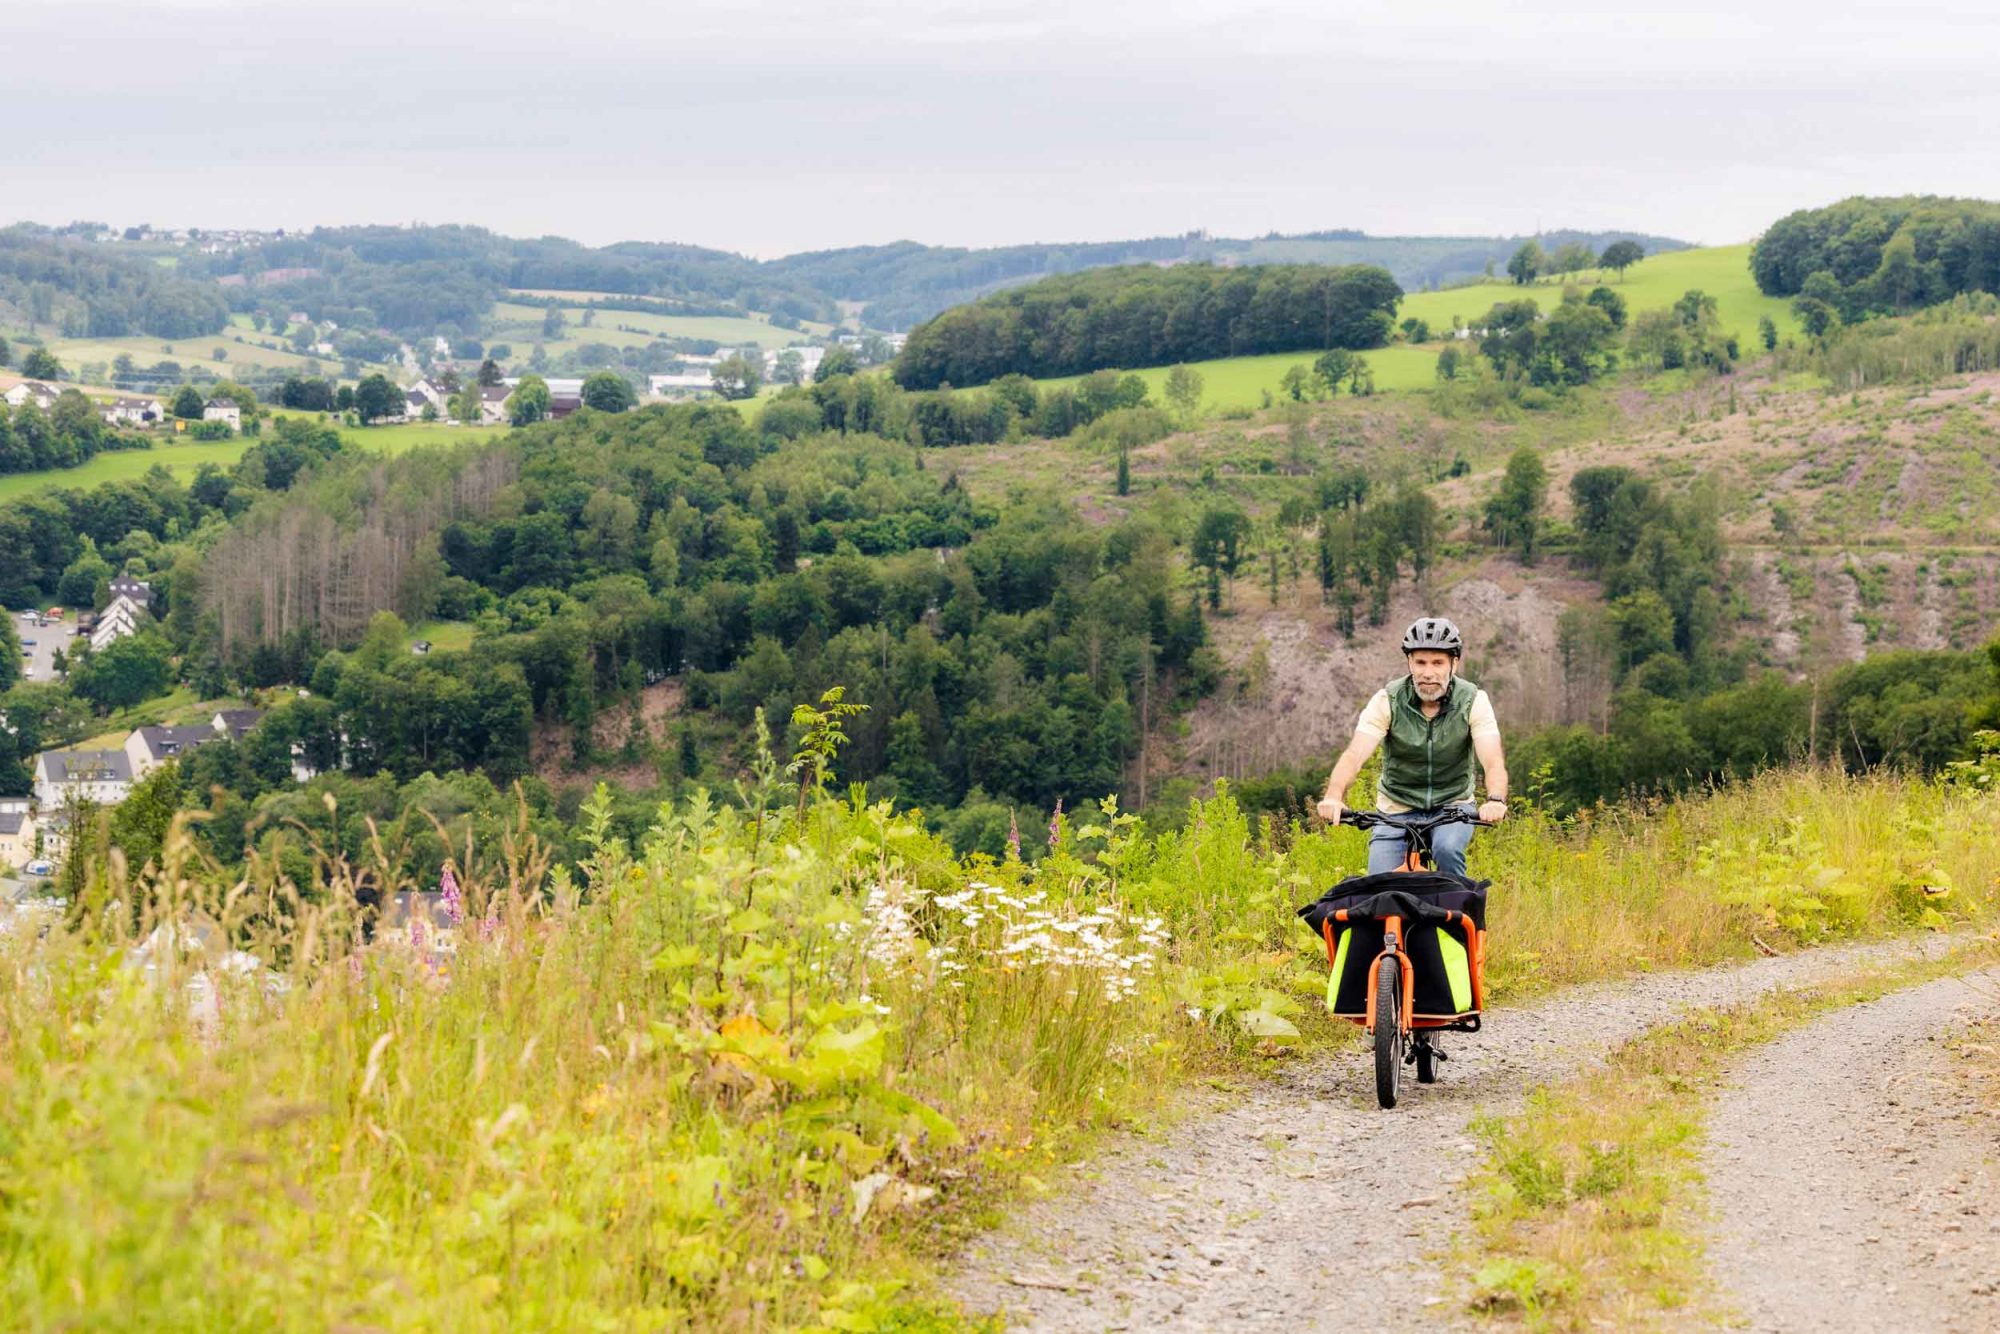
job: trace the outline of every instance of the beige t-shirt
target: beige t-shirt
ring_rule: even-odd
[[[1386,688],[1377,691],[1364,708],[1356,724],[1355,735],[1369,742],[1369,756],[1388,734],[1392,718],[1391,705]],[[1471,736],[1475,744],[1487,739],[1499,740],[1500,733],[1490,699],[1484,689],[1476,691],[1468,718]],[[1375,798],[1377,809],[1388,814],[1408,813],[1410,808],[1392,800],[1382,790],[1378,782]]]

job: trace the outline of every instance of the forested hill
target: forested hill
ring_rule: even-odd
[[[68,338],[102,338],[144,333],[168,339],[215,333],[228,321],[229,308],[220,288],[210,282],[191,280],[153,263],[108,253],[102,248],[25,227],[0,229],[0,326],[12,322],[5,318],[11,308],[17,319],[54,327]]]
[[[1038,244],[980,249],[926,246],[911,242],[800,254],[766,266],[844,300],[864,302],[869,323],[902,330],[988,292],[1043,277],[1120,264],[1173,262],[1365,264],[1383,267],[1403,289],[1414,291],[1461,281],[1499,270],[1525,237],[1384,237],[1353,230],[1332,230],[1293,235],[1270,234],[1259,238],[1215,238],[1198,232],[1132,241],[1080,244]],[[1560,231],[1540,233],[1536,238],[1548,252],[1574,242],[1598,252],[1619,239],[1636,241],[1650,254],[1689,248],[1687,242],[1639,233]]]
[[[859,305],[866,327],[898,331],[986,294],[1049,277],[1122,264],[1375,264],[1411,292],[1498,270],[1521,243],[1520,237],[1377,237],[1346,230],[1232,239],[1200,233],[1094,243],[1039,243],[976,249],[925,245],[913,241],[807,252],[767,262],[704,246],[636,241],[593,247],[560,237],[511,238],[477,226],[344,226],[286,235],[204,233],[169,242],[142,227],[122,241],[92,240],[116,234],[98,224],[75,224],[58,231],[25,223],[0,233],[0,326],[53,325],[64,337],[188,337],[220,330],[230,312],[303,310],[313,319],[410,338],[488,334],[495,304],[512,291],[585,292],[658,301],[690,316],[760,312],[789,321],[833,321],[843,305]],[[1556,231],[1538,237],[1551,253],[1573,241],[1597,250],[1617,239],[1635,239],[1650,253],[1685,248],[1684,242],[1641,234]]]

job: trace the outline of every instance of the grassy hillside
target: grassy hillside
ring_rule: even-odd
[[[1717,298],[1722,325],[1740,339],[1746,357],[1762,349],[1757,339],[1759,317],[1770,316],[1783,339],[1797,336],[1798,326],[1786,300],[1762,295],[1749,276],[1747,245],[1670,252],[1645,259],[1620,281],[1610,273],[1571,275],[1570,280],[1590,287],[1601,279],[1625,297],[1632,313],[1669,307],[1687,291],[1695,288]],[[1444,291],[1408,294],[1399,305],[1398,319],[1416,317],[1430,322],[1435,338],[1422,346],[1396,345],[1363,353],[1374,372],[1378,391],[1428,389],[1435,381],[1436,356],[1455,319],[1473,323],[1496,303],[1528,297],[1547,309],[1559,303],[1565,282],[1550,280],[1523,287],[1507,283],[1483,283]],[[1192,363],[1205,379],[1203,408],[1209,412],[1260,407],[1266,393],[1281,399],[1280,379],[1290,367],[1313,362],[1314,353],[1303,352],[1223,359]],[[1138,370],[1161,402],[1168,367]],[[1049,386],[1071,383],[1079,376],[1040,381]]]
[[[546,341],[540,336],[545,307],[502,301],[493,308],[494,327],[485,341],[511,344],[518,360],[538,341],[552,358],[584,343],[604,343],[619,347],[642,346],[656,339],[675,338],[709,339],[728,344],[753,344],[774,349],[803,339],[807,333],[778,328],[761,317],[673,316],[645,312],[596,310],[594,323],[586,328],[581,322],[590,308],[580,305],[562,307],[566,325],[561,338]],[[810,325],[806,331],[824,333],[830,326]]]
[[[159,465],[183,480],[192,478],[204,462],[228,468],[257,440],[239,436],[222,442],[164,441],[152,449],[102,453],[80,467],[0,476],[0,503],[55,487],[87,489],[103,483],[137,479]],[[361,449],[391,455],[430,445],[480,439],[495,433],[492,427],[453,427],[436,424],[411,423],[358,429],[342,428],[348,443]]]
[[[1525,288],[1503,281],[1408,294],[1400,305],[1399,318],[1419,317],[1428,321],[1436,333],[1448,332],[1455,318],[1470,325],[1497,303],[1528,296],[1547,309],[1559,301],[1563,288],[1573,283],[1587,287],[1603,282],[1624,296],[1632,313],[1669,307],[1687,291],[1696,288],[1717,299],[1722,326],[1740,339],[1747,354],[1756,339],[1759,317],[1768,316],[1777,325],[1781,338],[1796,336],[1799,330],[1787,299],[1764,296],[1757,288],[1748,266],[1748,244],[1677,251],[1647,257],[1619,279],[1615,274],[1591,272],[1540,280]]]

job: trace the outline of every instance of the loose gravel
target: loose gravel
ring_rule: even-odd
[[[1889,1330],[1985,1332],[2000,1329],[2000,1127],[1953,1067],[1962,1059],[1949,1045],[1974,1015],[1991,1014],[2000,995],[2000,972],[1967,979],[1949,978],[1833,1013],[1745,1056],[1710,1119],[1704,1167],[1716,1220],[1708,1245],[1711,1271],[1752,1330],[1802,1334]]]
[[[1694,1008],[1739,1003],[1781,987],[1805,984],[1886,960],[1941,951],[1947,943],[1933,936],[1916,942],[1822,949],[1706,971],[1648,976],[1569,990],[1526,1007],[1491,1011],[1484,1033],[1451,1036],[1439,1084],[1418,1086],[1406,1067],[1401,1106],[1386,1112],[1374,1106],[1371,1052],[1356,1049],[1311,1062],[1195,1112],[1153,1137],[1118,1139],[1079,1171],[1072,1187],[1022,1209],[1008,1224],[971,1244],[955,1266],[947,1289],[972,1312],[1003,1312],[1015,1323],[1034,1330],[1209,1329],[1281,1324],[1290,1329],[1432,1330],[1466,1319],[1449,1300],[1439,1259],[1468,1214],[1459,1186],[1481,1157],[1468,1125],[1478,1115],[1516,1110],[1531,1087],[1574,1075],[1614,1045]]]

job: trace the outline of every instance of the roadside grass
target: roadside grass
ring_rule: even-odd
[[[1824,1014],[1992,960],[1997,950],[1989,939],[1937,960],[1916,960],[1776,993],[1744,1005],[1704,1010],[1646,1033],[1613,1051],[1603,1068],[1559,1086],[1535,1090],[1524,1113],[1485,1120],[1477,1128],[1489,1158],[1470,1184],[1474,1233],[1456,1259],[1472,1305],[1502,1327],[1554,1330],[1681,1328],[1722,1318],[1706,1285],[1699,1228],[1704,1186],[1697,1162],[1709,1098],[1731,1058]]]
[[[165,864],[131,883],[121,862],[93,866],[70,925],[0,933],[0,1159],[18,1226],[0,1230],[0,1303],[40,1330],[110,1323],[132,1308],[209,1329],[954,1328],[956,1316],[915,1292],[965,1235],[1107,1130],[1153,1114],[1182,1085],[1351,1038],[1323,1013],[1324,957],[1293,911],[1364,862],[1358,832],[1291,829],[1246,817],[1227,793],[1191,805],[1182,828],[1151,834],[1111,803],[1057,817],[1052,852],[1035,864],[957,858],[912,815],[855,796],[803,804],[761,759],[741,810],[696,793],[625,842],[602,789],[580,816],[581,866],[551,871],[531,841],[459,849],[465,915],[420,933],[363,929],[360,904],[416,888],[388,868],[319,859],[303,822],[238,872],[198,864],[185,837],[169,836]],[[1501,995],[1644,968],[1738,956],[1758,933],[1782,949],[1839,934],[1888,933],[1926,920],[1899,886],[1941,871],[1958,877],[1957,915],[1986,913],[2000,844],[2000,803],[1890,776],[1851,781],[1795,772],[1681,804],[1568,828],[1529,818],[1480,836],[1473,865],[1494,877],[1493,977]],[[122,964],[157,923],[193,921],[265,962],[233,972],[208,954],[151,948],[152,970]],[[1807,871],[1836,853],[1883,886],[1836,892]]]

